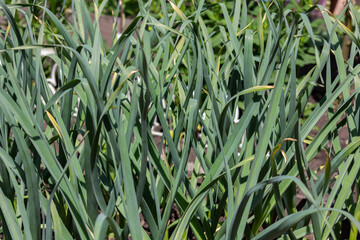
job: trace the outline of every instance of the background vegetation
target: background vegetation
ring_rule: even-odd
[[[72,25],[46,2],[38,3],[6,3],[0,0],[1,9],[6,21],[0,40],[0,233],[4,239],[102,239],[106,238],[131,239],[300,239],[310,234],[316,239],[356,239],[360,223],[359,179],[360,113],[358,52],[360,47],[358,12],[350,2],[339,16],[334,16],[321,5],[311,5],[306,2],[298,8],[280,1],[254,1],[238,0],[227,3],[209,3],[205,1],[177,2],[161,0],[158,14],[153,14],[154,1],[139,2],[139,12],[132,23],[113,44],[108,51],[100,33],[99,18],[106,8],[106,2],[93,1],[94,22],[84,1],[74,0],[68,6],[72,12]],[[57,92],[53,94],[47,82],[49,61],[56,63]],[[319,103],[313,102],[310,92],[320,84],[325,90]],[[350,39],[350,54],[344,58],[342,50],[343,33]],[[312,162],[325,152],[322,167],[311,168]],[[312,22],[309,16],[314,11],[321,11],[320,21]],[[154,121],[161,124],[160,137],[154,135]],[[342,144],[338,131],[346,132],[347,144]],[[51,55],[41,55],[44,48],[56,49]],[[347,12],[352,28],[341,22]],[[321,118],[326,122],[321,129],[315,127]],[[113,14],[118,17],[120,7]]]

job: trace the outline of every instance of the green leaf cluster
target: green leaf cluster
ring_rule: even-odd
[[[242,239],[301,239],[310,234],[316,239],[356,239],[359,228],[360,113],[359,80],[360,67],[357,63],[359,51],[359,25],[354,7],[350,2],[339,16],[335,16],[321,6],[305,6],[297,11],[287,8],[279,1],[258,1],[254,7],[258,14],[252,15],[247,0],[234,0],[230,12],[227,4],[219,3],[213,6],[203,0],[189,2],[194,11],[190,14],[185,11],[186,3],[161,0],[161,17],[151,15],[152,1],[139,2],[139,14],[119,38],[115,37],[110,50],[104,45],[98,20],[105,8],[106,1],[94,3],[95,20],[91,19],[85,1],[75,0],[71,2],[73,21],[71,25],[65,23],[44,4],[20,3],[7,4],[0,0],[1,10],[7,18],[7,29],[0,29],[0,234],[6,239],[129,239]],[[312,44],[314,65],[310,70],[299,74],[298,60],[302,58],[301,46],[305,38]],[[49,60],[56,63],[57,92],[53,95],[47,81],[46,64]],[[309,13],[316,8],[322,12],[323,35],[319,35],[309,19]],[[339,30],[351,38],[350,57],[345,60],[342,53]],[[321,102],[313,104],[310,93],[319,81],[324,85],[325,92]],[[354,29],[347,28],[340,20],[347,10],[350,14]],[[212,20],[212,6],[219,9],[224,25]],[[45,56],[41,54],[43,48],[53,48],[55,53]],[[324,166],[314,169],[313,162],[320,159]],[[325,117],[326,121],[320,129],[316,124]],[[20,17],[28,23],[24,26],[17,21]],[[332,65],[338,70],[334,78]]]

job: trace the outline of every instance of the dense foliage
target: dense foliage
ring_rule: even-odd
[[[0,0],[1,11],[6,18],[5,28],[0,29],[0,233],[4,239],[99,239],[106,238],[131,239],[300,239],[310,234],[316,239],[356,239],[360,223],[359,169],[360,143],[360,90],[358,57],[360,44],[357,12],[352,4],[348,4],[340,16],[334,16],[322,6],[303,5],[297,9],[278,0],[251,2],[240,0],[229,3],[210,4],[203,0],[186,3],[161,0],[160,15],[151,14],[152,1],[140,3],[137,17],[108,50],[102,40],[98,20],[106,4],[94,5],[95,21],[91,20],[85,1],[73,0],[69,6],[73,15],[72,25],[48,9],[48,4],[7,4]],[[57,91],[53,94],[48,83],[49,65],[56,64]],[[325,90],[319,103],[312,101],[311,91],[320,84]],[[351,40],[349,56],[344,58],[342,46],[343,33]],[[354,29],[348,28],[340,21],[347,12]],[[309,16],[312,11],[321,11],[319,22],[311,22]],[[43,49],[55,49],[44,57]],[[316,126],[320,120],[325,121],[320,129]],[[346,145],[340,140],[344,135],[347,139]],[[315,160],[323,163],[314,167]]]

